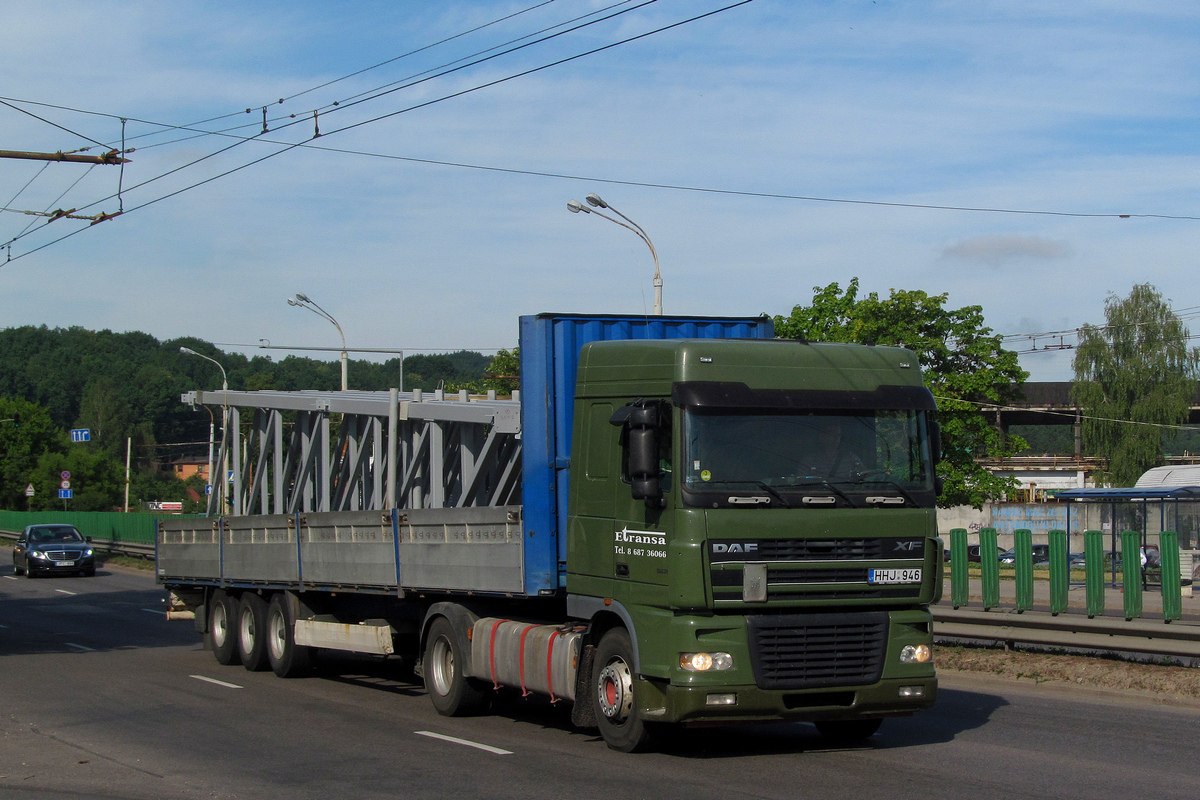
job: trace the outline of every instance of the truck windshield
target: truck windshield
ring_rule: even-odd
[[[918,410],[877,410],[780,412],[774,408],[768,413],[732,409],[710,410],[686,409],[684,416],[683,488],[686,503],[704,506],[745,503],[745,494],[771,498],[770,505],[794,506],[813,493],[829,495],[828,502],[846,505],[856,493],[893,494],[902,502],[927,505],[932,503],[933,483],[926,412]]]

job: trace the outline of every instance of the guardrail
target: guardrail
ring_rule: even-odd
[[[91,544],[93,549],[112,554],[149,559],[155,557],[155,545],[113,541],[93,538]],[[20,532],[0,530],[0,539],[16,540]]]
[[[1003,643],[1007,645],[1022,644],[1074,650],[1145,654],[1186,659],[1200,658],[1200,627],[1193,625],[1170,625],[1145,621],[1126,621],[1118,617],[1088,618],[1078,615],[1055,616],[1043,612],[1023,613],[968,610],[938,606],[933,608],[935,639],[948,638]]]

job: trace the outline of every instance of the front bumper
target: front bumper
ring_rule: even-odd
[[[908,715],[931,706],[936,701],[938,684],[936,677],[885,679],[871,686],[839,689],[802,691],[764,690],[754,685],[735,685],[716,687],[695,687],[675,686],[650,679],[642,679],[636,689],[642,718],[648,721],[680,722],[689,723],[785,720],[796,721],[845,720],[849,719]],[[901,697],[901,689],[921,692],[920,696]]]
[[[26,569],[42,575],[65,574],[73,574],[81,572],[93,572],[95,568],[95,555],[82,557],[68,562],[63,562],[46,559],[28,558]]]

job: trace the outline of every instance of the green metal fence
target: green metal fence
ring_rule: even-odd
[[[1121,563],[1123,612],[1127,621],[1143,617],[1143,591],[1146,578],[1142,558],[1142,534],[1136,531],[1123,531],[1121,535]],[[1180,561],[1179,540],[1175,531],[1163,531],[1160,538],[1162,612],[1164,621],[1179,620],[1182,615],[1182,583],[1180,579]],[[1048,599],[1050,612],[1056,615],[1067,611],[1071,569],[1068,554],[1068,537],[1064,530],[1052,530],[1047,533],[1049,555],[1048,574]],[[1085,531],[1084,538],[1086,612],[1089,617],[1105,615],[1105,553],[1103,535],[1100,531]],[[1014,530],[1014,608],[1018,613],[1033,609],[1035,600],[1032,532],[1026,529]],[[984,611],[1000,606],[1000,571],[998,562],[997,533],[993,527],[979,530],[979,598]],[[969,605],[971,582],[967,530],[959,528],[950,531],[951,601],[955,609]]]
[[[153,545],[155,541],[155,525],[158,520],[177,518],[181,515],[138,513],[100,512],[66,512],[56,511],[34,512],[0,511],[0,530],[20,531],[30,524],[53,523],[63,523],[75,525],[85,536],[90,536],[97,540],[138,544]]]

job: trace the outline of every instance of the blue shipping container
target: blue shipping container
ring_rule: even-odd
[[[567,499],[575,384],[581,347],[589,342],[638,339],[774,338],[773,323],[767,316],[749,318],[540,314],[521,317],[519,338],[521,367],[522,455],[525,579],[526,593],[533,595],[565,586]]]

